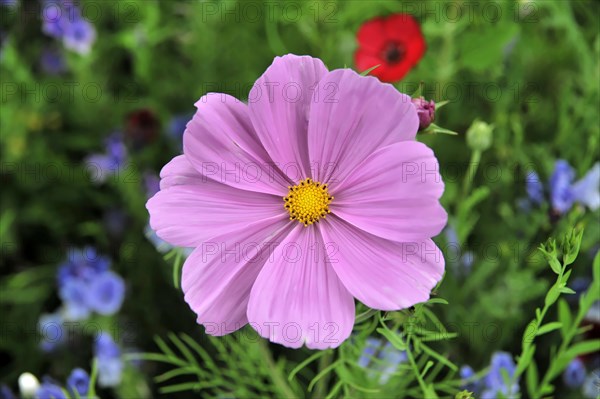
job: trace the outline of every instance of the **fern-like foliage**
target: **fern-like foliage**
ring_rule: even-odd
[[[246,330],[231,336],[215,338],[206,336],[206,343],[201,344],[185,333],[177,334],[169,333],[167,339],[154,337],[160,353],[141,353],[128,355],[131,359],[135,359],[165,363],[173,366],[173,369],[155,377],[155,381],[160,385],[160,392],[164,394],[186,391],[201,393],[203,397],[299,397],[301,390],[297,384],[289,383],[285,378],[286,361],[281,358],[276,362],[273,358],[266,342],[260,338],[252,339],[241,339]]]

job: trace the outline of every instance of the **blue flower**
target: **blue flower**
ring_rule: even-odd
[[[98,384],[102,387],[112,387],[116,386],[120,383],[124,366],[121,357],[121,351],[110,335],[102,333],[96,342],[94,350],[97,361],[98,369]]]
[[[597,210],[600,206],[600,162],[597,162],[587,173],[583,178],[573,184],[571,188],[572,195],[575,201],[586,206],[592,210]]]
[[[58,75],[66,70],[66,66],[63,57],[61,53],[55,49],[47,48],[42,53],[40,60],[40,64],[43,71],[48,74],[53,75]]]
[[[456,230],[452,224],[449,224],[445,231],[445,235],[447,243],[447,248],[445,252],[448,253],[448,258],[449,262],[453,267],[454,272],[459,275],[467,275],[471,272],[475,257],[474,253],[471,251],[464,251],[463,253]]]
[[[90,283],[89,288],[88,303],[91,309],[102,315],[111,315],[117,312],[120,308],[124,299],[125,289],[125,284],[122,278],[112,271],[105,271],[99,275]]]
[[[67,260],[63,263],[59,269],[57,278],[59,287],[63,285],[68,279],[79,279],[89,281],[99,273],[109,269],[110,265],[110,260],[103,256],[99,255],[95,249],[91,247],[86,247],[82,249],[70,249]]]
[[[367,338],[365,348],[362,353],[357,363],[359,367],[366,368],[377,351],[381,344],[381,340],[374,338],[371,337]]]
[[[75,321],[84,320],[88,318],[90,314],[89,295],[89,289],[87,281],[72,278],[66,280],[59,289],[59,296],[63,302],[64,308],[64,318],[70,321]]]
[[[388,341],[378,357],[381,361],[380,369],[382,374],[379,381],[380,384],[386,384],[397,369],[399,364],[406,362],[408,358],[405,351],[401,351],[396,348]]]
[[[75,396],[75,391],[81,397],[87,395],[89,387],[90,382],[90,378],[87,372],[80,368],[74,368],[71,373],[67,379],[67,387],[71,395]]]
[[[550,179],[550,188],[552,207],[560,213],[565,213],[571,208],[574,202],[574,198],[571,186],[573,180],[575,176],[575,172],[566,160],[556,160],[554,171]]]
[[[51,382],[43,382],[39,388],[36,393],[36,399],[67,399],[67,398],[63,391],[61,387]]]
[[[566,385],[571,388],[576,388],[580,387],[583,383],[585,379],[586,375],[586,371],[585,367],[583,363],[580,359],[576,358],[571,361],[565,370],[563,374],[563,379]]]
[[[475,392],[479,391],[482,381],[478,379],[476,380],[471,380],[475,375],[475,371],[469,365],[465,365],[460,368],[459,373],[461,380],[461,388],[467,390],[471,392]]]
[[[78,53],[84,55],[89,53],[93,44],[96,39],[96,31],[93,25],[89,22],[82,18],[78,18],[67,25],[64,30],[63,41],[65,47]]]
[[[100,183],[105,181],[111,175],[116,173],[123,167],[127,157],[127,151],[124,142],[120,133],[114,133],[105,140],[105,152],[92,154],[86,158],[85,162],[88,167],[95,169],[92,171],[92,180]]]
[[[64,343],[66,336],[63,330],[63,316],[59,313],[54,313],[50,314],[43,314],[38,321],[38,330],[41,337],[40,348],[45,352],[51,352],[58,346]]]
[[[369,376],[373,377],[377,372],[379,376],[379,382],[381,385],[386,384],[397,369],[399,364],[404,362],[408,359],[406,353],[397,349],[388,341],[382,348],[383,341],[376,338],[369,337],[366,342],[366,345],[357,363],[359,367],[364,368],[369,370]],[[373,365],[370,364],[378,350],[379,353]]]
[[[591,399],[597,399],[600,395],[600,369],[596,369],[590,373],[585,380],[583,384],[582,392],[585,397]]]
[[[154,172],[148,171],[143,174],[144,185],[146,192],[146,197],[149,198],[153,197],[160,189],[160,178]]]
[[[181,142],[182,138],[188,122],[192,119],[193,115],[189,114],[182,115],[178,115],[171,118],[168,125],[168,135],[178,142]]]
[[[527,176],[526,181],[526,189],[529,199],[534,203],[540,205],[544,200],[544,190],[538,174],[534,171],[530,171]]]
[[[16,397],[12,391],[7,385],[3,384],[1,385],[0,386],[0,399],[16,399]]]
[[[67,13],[65,11],[58,2],[44,1],[42,9],[42,22],[43,20],[42,28],[43,32],[49,36],[60,40],[63,37],[65,29],[69,22]]]
[[[519,386],[517,382],[511,386],[507,386],[503,375],[506,374],[509,379],[513,377],[516,367],[512,357],[509,353],[503,352],[497,352],[492,355],[490,370],[484,379],[485,386],[486,390],[482,394],[482,399],[495,399],[498,397],[498,393],[502,393],[505,396],[510,398],[519,392]]]
[[[13,7],[17,6],[18,2],[18,0],[0,0],[0,5],[9,7]]]

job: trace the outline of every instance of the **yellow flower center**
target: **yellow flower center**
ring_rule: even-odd
[[[306,227],[316,222],[321,218],[325,218],[327,214],[331,212],[328,207],[334,197],[330,196],[327,189],[327,184],[322,184],[311,179],[307,178],[295,186],[288,186],[289,190],[288,194],[284,199],[284,206],[288,211],[290,215],[290,220],[297,220]]]

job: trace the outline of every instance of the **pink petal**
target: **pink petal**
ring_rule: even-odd
[[[307,141],[307,134],[309,109],[312,103],[314,87],[328,71],[321,60],[307,56],[290,55],[276,57],[272,64],[256,82],[249,96],[249,106],[252,122],[263,145],[271,157],[291,180],[296,181],[310,176],[310,172]]]
[[[161,190],[147,202],[146,206],[150,214],[150,225],[159,237],[173,245],[187,247],[196,247],[208,239],[222,234],[241,230],[258,221],[271,218],[280,218],[287,219],[288,215],[284,208],[282,199],[273,195],[237,189],[202,176],[193,170],[186,157],[178,156],[161,170]]]
[[[444,271],[444,257],[433,241],[429,239],[400,243],[379,238],[355,227],[335,216],[331,215],[319,224],[325,244],[330,247],[329,256],[330,262],[339,278],[352,295],[369,307],[382,310],[395,310],[402,309],[427,300],[431,291],[440,280]]]
[[[185,156],[200,173],[218,182],[242,189],[280,195],[287,193],[287,187],[289,183],[275,166],[262,146],[253,128],[248,115],[248,107],[242,102],[231,96],[219,93],[209,93],[196,102],[197,111],[192,120],[188,123],[183,139]]]
[[[431,149],[419,142],[400,142],[377,150],[366,159],[337,187],[332,185],[331,190],[335,198],[329,208],[339,217],[368,232],[387,239],[403,242],[433,237],[440,233],[447,221],[447,214],[438,201],[444,190],[444,184],[439,173],[439,165]]]
[[[317,229],[312,226],[306,228],[298,225],[282,242],[275,250],[271,259],[263,267],[252,289],[248,306],[248,319],[252,327],[262,336],[287,347],[298,348],[305,344],[312,349],[322,349],[339,346],[351,333],[354,321],[354,302],[352,297],[340,281],[327,261],[326,249]]]
[[[409,96],[399,93],[392,85],[381,83],[375,76],[362,77],[350,69],[340,69],[328,73],[318,84],[319,99],[310,108],[308,135],[308,144],[314,179],[324,183],[333,183],[342,181],[359,163],[376,150],[393,143],[414,139],[419,125],[418,116]]]
[[[226,234],[209,240],[194,250],[183,266],[182,275],[182,289],[185,294],[185,300],[197,315],[197,322],[204,325],[208,335],[224,335],[239,329],[247,323],[246,312],[251,289],[259,272],[275,248],[275,243],[280,241],[294,226],[289,220],[281,219],[258,222],[235,234]]]

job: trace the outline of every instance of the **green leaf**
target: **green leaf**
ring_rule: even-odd
[[[537,388],[538,382],[538,372],[537,367],[535,362],[532,362],[527,369],[526,376],[526,381],[527,391],[530,397],[535,397],[534,394]]]
[[[365,76],[369,74],[371,72],[377,68],[381,66],[381,64],[378,64],[360,73],[360,76]]]
[[[522,375],[522,374],[532,362],[533,356],[535,354],[536,346],[533,344],[526,347],[528,348],[524,350],[523,354],[519,357],[518,362],[516,373],[516,375]]]
[[[458,133],[454,131],[444,128],[441,127],[433,123],[431,123],[427,128],[419,132],[419,134],[444,134],[456,136]]]
[[[568,304],[564,299],[560,299],[558,303],[558,319],[561,324],[561,333],[564,338],[567,334],[572,322],[572,318],[571,311]]]
[[[595,256],[594,260],[593,261],[593,280],[596,282],[600,282],[600,251],[598,251]]]
[[[556,284],[554,284],[550,289],[547,294],[545,298],[545,306],[548,307],[552,305],[559,298],[560,294],[560,290]]]
[[[560,290],[561,293],[568,294],[575,294],[576,292],[570,288],[568,287],[562,287]]]
[[[464,66],[476,72],[480,72],[493,67],[502,63],[503,49],[510,41],[514,37],[519,33],[519,26],[513,23],[510,24],[494,25],[490,25],[483,29],[470,29],[463,35],[461,45],[462,54],[460,59]]]
[[[454,371],[458,370],[457,366],[455,365],[445,357],[439,354],[432,349],[430,348],[426,345],[422,343],[421,344],[421,349],[430,356],[434,358],[445,365],[449,368]]]
[[[563,259],[565,266],[573,263],[578,255],[579,252],[583,234],[583,229],[578,229],[580,230],[573,229],[566,237],[563,250],[564,252]]]
[[[400,336],[399,335],[387,329],[383,328],[378,328],[376,331],[385,337],[393,346],[399,350],[403,351],[407,349],[407,347]]]
[[[569,361],[576,357],[581,355],[600,351],[600,339],[593,339],[595,340],[590,340],[577,343],[572,346],[565,352],[565,356],[569,359]]]
[[[562,327],[562,323],[560,322],[552,322],[544,325],[539,328],[536,334],[538,336],[545,334],[560,328]]]

